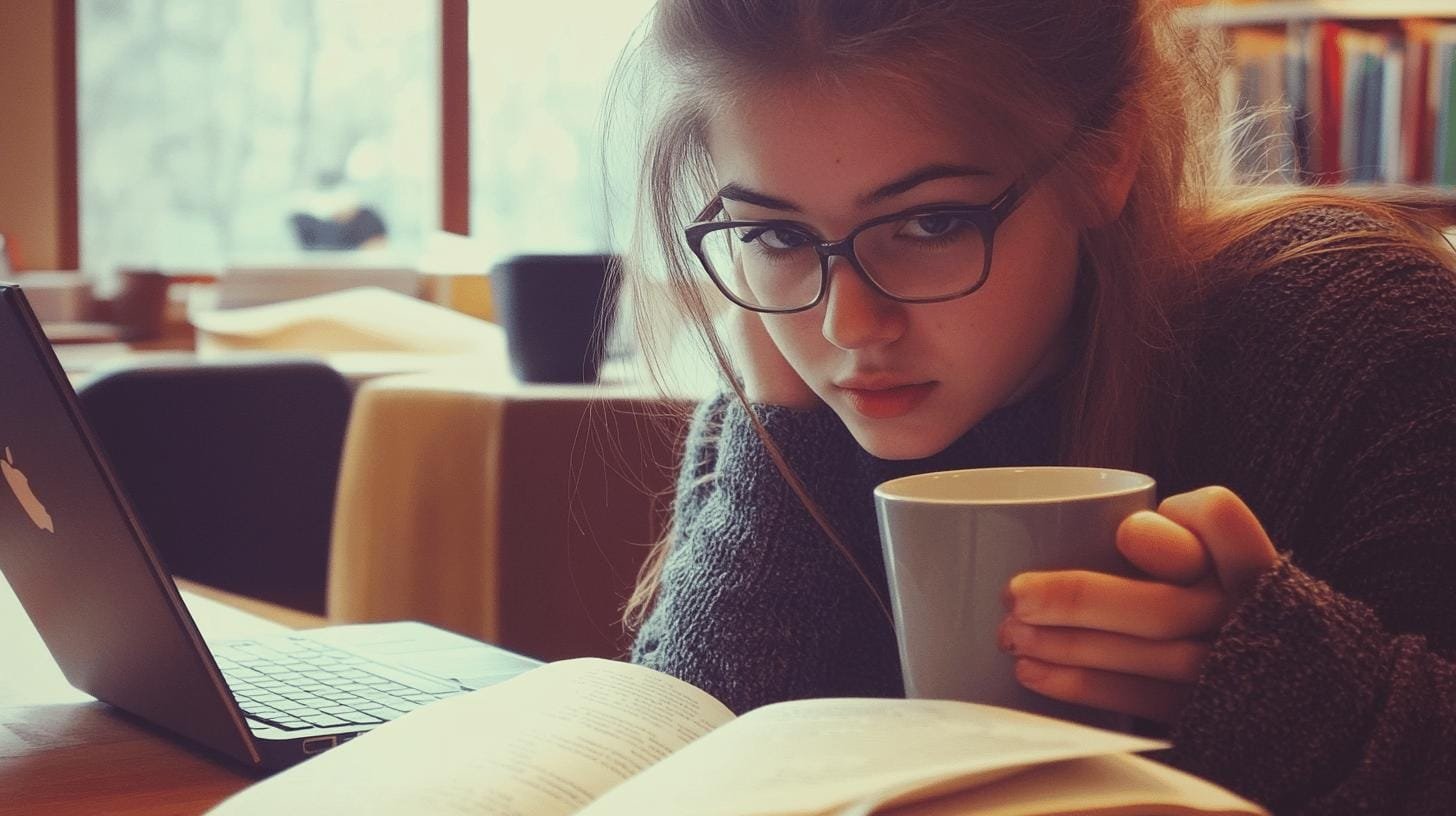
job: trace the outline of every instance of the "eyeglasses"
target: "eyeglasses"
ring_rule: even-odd
[[[716,197],[684,230],[688,244],[718,288],[731,302],[755,312],[781,314],[800,312],[815,307],[827,293],[831,257],[842,256],[875,291],[894,301],[913,304],[945,301],[967,296],[983,286],[991,268],[994,231],[1014,212],[1040,173],[1029,173],[1016,181],[988,205],[948,204],[906,210],[865,221],[839,241],[826,241],[809,226],[790,220],[713,220],[724,213],[722,199]]]

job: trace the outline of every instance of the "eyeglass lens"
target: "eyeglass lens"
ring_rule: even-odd
[[[981,224],[957,212],[918,215],[874,225],[856,233],[852,250],[865,272],[878,286],[893,297],[914,300],[950,296],[974,287],[983,276],[986,262],[986,240]],[[737,299],[751,306],[768,309],[796,309],[812,304],[819,298],[823,277],[820,257],[815,247],[818,239],[806,231],[785,226],[726,226],[703,235],[701,246],[710,271]]]

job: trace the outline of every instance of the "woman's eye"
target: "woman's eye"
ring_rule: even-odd
[[[770,228],[758,228],[744,234],[741,240],[745,243],[752,243],[757,242],[772,250],[790,250],[800,248],[808,244],[809,240],[805,235],[793,230]]]
[[[910,218],[905,221],[899,231],[900,236],[915,238],[931,238],[944,236],[956,230],[965,224],[964,220],[952,214],[933,214]]]

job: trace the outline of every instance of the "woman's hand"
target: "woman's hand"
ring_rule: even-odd
[[[1165,722],[1173,722],[1199,677],[1212,638],[1262,574],[1276,565],[1278,556],[1268,536],[1247,506],[1226,487],[1210,487],[1166,498],[1155,512],[1134,513],[1118,527],[1117,548],[1146,577],[1128,578],[1083,571],[1021,573],[1010,581],[1004,598],[1009,612],[1000,629],[1001,647],[1016,656],[1016,676],[1021,684],[1048,697]]]
[[[746,394],[751,402],[771,404],[803,409],[811,408],[820,404],[820,400],[787,361],[765,328],[763,322],[765,316],[734,306],[726,317],[725,329],[734,363],[742,377]]]

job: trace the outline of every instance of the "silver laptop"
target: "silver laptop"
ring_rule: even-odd
[[[538,661],[420,623],[404,622],[330,627],[245,641],[204,642],[164,565],[160,562],[81,415],[74,394],[19,286],[0,284],[0,568],[71,685],[173,733],[254,767],[271,769],[288,766],[431,701],[496,683],[540,665]]]

